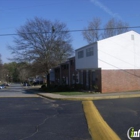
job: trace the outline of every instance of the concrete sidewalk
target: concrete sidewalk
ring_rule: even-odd
[[[87,100],[95,100],[108,99],[112,99],[123,98],[127,98],[140,97],[140,91],[135,91],[133,92],[127,92],[111,93],[100,93],[94,94],[90,93],[92,94],[82,95],[72,95],[70,96],[66,95],[62,95],[50,93],[38,93],[38,95],[51,99],[60,100],[82,100],[80,101]]]

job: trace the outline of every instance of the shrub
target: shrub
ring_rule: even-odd
[[[41,87],[41,89],[43,89],[47,88],[47,87],[44,83]]]
[[[41,90],[48,92],[62,92],[73,91],[77,91],[81,90],[83,86],[80,84],[74,84],[70,86],[68,85],[50,85],[48,88],[46,85],[42,85],[41,88]]]
[[[95,92],[98,91],[98,87],[95,83],[93,86],[93,89]]]

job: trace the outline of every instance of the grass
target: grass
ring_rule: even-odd
[[[67,89],[66,90],[64,86],[64,88],[62,87],[58,88],[59,89],[55,88],[57,89],[51,88],[41,88],[39,89],[41,93],[42,92],[49,93],[63,95],[83,95],[92,94],[96,94],[100,92],[93,92],[81,90],[82,91],[78,90],[80,91],[76,90],[72,89],[74,90]]]
[[[68,95],[85,95],[90,93],[87,92],[53,92],[53,94]],[[93,94],[95,93],[91,93],[89,94]]]

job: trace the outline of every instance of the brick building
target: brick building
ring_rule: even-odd
[[[54,84],[59,85],[71,85],[77,83],[78,83],[77,78],[77,73],[75,69],[75,57],[72,57],[67,60],[67,61],[52,69],[51,68],[50,79]],[[51,78],[54,77],[56,78]]]
[[[90,90],[94,84],[98,86],[98,91],[103,92],[101,93],[110,92],[119,92],[123,91],[140,90],[140,38],[140,34],[137,33],[133,31],[130,31],[125,33],[101,40],[89,45],[80,48],[75,51],[76,66],[76,70],[78,70],[80,75],[81,79],[79,82],[86,86]]]
[[[61,84],[66,83],[64,84],[70,85],[75,83],[83,85],[84,90],[85,89],[93,89],[96,87],[97,91],[104,93],[109,92],[118,92],[125,91],[140,90],[140,34],[137,33],[133,31],[131,31],[111,37],[104,39],[88,45],[75,50],[75,57],[68,59],[68,61],[62,64],[55,68],[54,67],[55,82]]]

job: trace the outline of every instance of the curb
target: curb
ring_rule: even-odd
[[[38,95],[49,99],[58,100],[65,100],[80,101],[84,101],[97,100],[112,99],[127,98],[133,98],[140,97],[140,94],[134,94],[132,95],[133,94],[125,95],[116,95],[112,96],[114,95],[104,96],[89,97],[62,97],[64,96],[60,97],[55,97],[55,95],[53,96],[46,95],[39,93],[36,94]]]
[[[49,99],[56,100],[65,100],[78,101],[88,100],[89,101],[94,99],[91,97],[77,97],[79,98],[73,97],[68,97],[70,98],[66,97],[53,97],[45,95],[38,93],[36,94],[38,95]]]
[[[40,93],[36,94],[38,95],[49,99],[58,100],[67,100],[78,101],[82,101],[83,106],[83,110],[86,118],[89,132],[93,140],[120,140],[119,136],[114,132],[104,120],[95,106],[92,100],[112,99],[127,98],[133,98],[140,97],[140,94],[118,95],[106,96],[86,97],[76,97],[78,98],[72,97],[63,97],[65,96],[60,97],[56,97],[48,95],[44,95]]]
[[[84,112],[86,117],[87,122],[90,135],[91,135],[92,139],[97,140],[120,140],[119,136],[114,132],[104,120],[93,103],[92,101],[82,101],[83,107]]]

